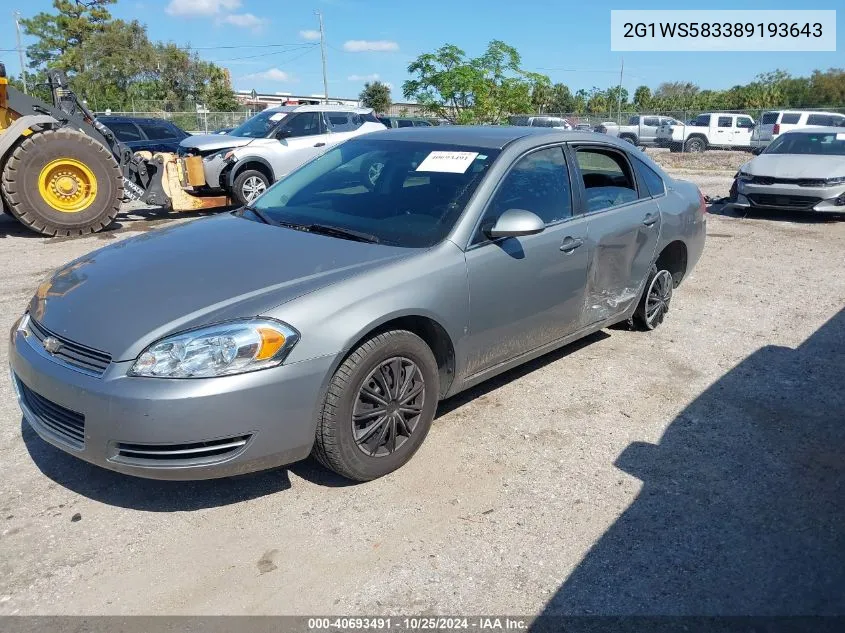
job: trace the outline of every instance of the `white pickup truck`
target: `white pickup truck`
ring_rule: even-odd
[[[640,146],[650,146],[655,144],[657,130],[662,125],[681,124],[672,117],[652,115],[637,115],[631,117],[626,125],[620,125],[610,122],[603,122],[596,130]]]
[[[711,148],[732,149],[748,149],[751,145],[751,137],[755,124],[752,117],[742,114],[717,112],[698,115],[695,120],[687,124],[669,124],[661,125],[656,134],[656,144],[661,147],[667,147],[672,151],[701,152]]]

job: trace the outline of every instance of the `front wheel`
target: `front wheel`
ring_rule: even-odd
[[[691,153],[700,153],[706,151],[706,144],[703,139],[695,137],[697,138],[691,138],[686,141],[685,147],[685,151]]]
[[[662,323],[669,310],[674,287],[674,280],[670,271],[653,266],[648,277],[644,291],[634,316],[634,320],[643,330],[654,330]]]
[[[313,454],[325,466],[347,478],[356,481],[368,481],[386,475],[409,461],[425,439],[435,414],[439,393],[439,375],[436,361],[431,350],[423,340],[409,331],[393,330],[373,336],[352,352],[335,372],[328,389],[318,425]]]
[[[242,205],[248,205],[255,201],[269,186],[269,180],[266,175],[259,171],[247,169],[240,173],[235,179],[233,185],[233,194],[238,203]]]

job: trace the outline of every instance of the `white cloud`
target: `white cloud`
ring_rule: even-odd
[[[219,20],[222,23],[229,24],[238,27],[256,30],[260,29],[266,22],[266,20],[258,17],[251,13],[245,13],[243,14],[233,14],[227,15]]]
[[[358,82],[371,82],[375,81],[379,79],[379,74],[373,73],[374,74],[362,75],[354,74],[349,76],[348,79],[349,81]]]
[[[209,16],[218,14],[224,11],[231,11],[237,9],[241,6],[241,0],[171,0],[165,10],[169,15],[180,16]]]
[[[344,43],[343,47],[346,52],[394,52],[399,50],[399,44],[393,41],[385,40],[368,41],[366,40],[349,40]]]
[[[311,41],[315,41],[320,40],[320,32],[316,30],[300,30],[299,33],[300,37],[306,40]]]
[[[244,76],[245,79],[254,79],[278,82],[290,82],[294,81],[290,74],[278,68],[272,68],[265,71],[251,74]]]

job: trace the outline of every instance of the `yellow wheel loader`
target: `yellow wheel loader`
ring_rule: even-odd
[[[188,211],[229,206],[232,201],[223,196],[203,197],[190,194],[191,190],[204,184],[201,157],[183,157],[170,153],[153,154],[142,152],[135,154],[120,142],[108,128],[101,124],[68,87],[66,75],[61,71],[53,70],[47,72],[53,103],[49,105],[22,93],[9,85],[4,66],[0,63],[0,194],[5,210],[30,229],[49,236],[71,236],[96,232],[110,225],[117,215],[122,201],[138,200],[145,204],[178,211]]]

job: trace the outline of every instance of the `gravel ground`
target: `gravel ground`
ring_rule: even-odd
[[[845,424],[845,310],[845,222],[790,216],[740,218],[712,210],[703,260],[678,290],[667,323],[650,334],[611,328],[443,403],[429,437],[411,463],[390,476],[368,484],[348,486],[310,461],[237,479],[194,483],[157,482],[128,478],[84,464],[45,444],[23,423],[7,376],[0,377],[0,614],[197,614],[504,613],[845,614]],[[44,239],[0,218],[0,330],[9,328],[49,270],[101,245],[178,220],[135,211],[114,231],[80,239]],[[693,177],[709,196],[726,195],[731,179],[725,175],[702,173]],[[7,338],[2,337],[0,365],[7,362]]]

